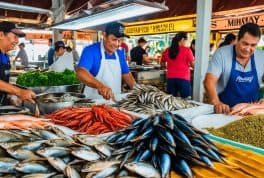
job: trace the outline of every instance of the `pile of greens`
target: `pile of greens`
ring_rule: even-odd
[[[42,72],[28,72],[24,74],[18,76],[17,79],[16,84],[21,85],[19,86],[30,87],[49,86],[56,86],[67,85],[78,84],[80,83],[75,74],[74,71],[72,71],[67,69],[63,72],[56,72],[52,71],[46,72],[40,73]]]

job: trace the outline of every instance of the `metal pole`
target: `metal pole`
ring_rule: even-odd
[[[197,19],[196,32],[197,36],[195,48],[195,65],[194,76],[193,95],[193,99],[201,102],[203,99],[204,91],[203,82],[204,78],[207,68],[209,60],[209,54],[210,32],[211,23],[212,5],[212,0],[197,0]]]

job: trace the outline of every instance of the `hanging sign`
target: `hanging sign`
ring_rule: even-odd
[[[246,15],[237,17],[231,17],[224,19],[213,19],[212,21],[211,30],[225,30],[238,29],[243,25],[250,22],[258,24],[260,26],[264,26],[264,14],[254,14],[250,15]]]
[[[195,31],[195,29],[193,25],[193,20],[191,19],[185,19],[183,20],[173,20],[161,22],[147,24],[137,25],[129,25],[125,27],[125,33],[128,35],[132,36],[141,35],[158,34],[174,32],[183,31],[187,32],[190,31]]]

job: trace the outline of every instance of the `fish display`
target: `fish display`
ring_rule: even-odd
[[[65,125],[63,126],[69,127],[80,132],[95,135],[115,131],[119,130],[126,127],[130,124],[133,119],[132,116],[122,111],[116,109],[110,106],[104,105],[95,105],[89,108],[87,107],[75,107],[65,108],[54,112],[46,116],[52,121],[56,124]]]
[[[170,111],[174,111],[176,110],[189,108],[197,106],[198,105],[191,102],[178,97],[175,97],[171,95],[169,95],[161,91],[157,88],[149,85],[136,85],[133,89],[131,94],[130,94],[125,98],[118,102],[119,107],[129,111],[137,112],[145,114],[150,114],[150,115],[154,114],[158,111],[166,110]]]
[[[87,163],[97,161],[103,160],[111,154],[112,150],[103,140],[92,136],[80,134],[68,128],[61,126],[49,126],[49,128],[44,130],[40,129],[24,130],[0,130],[0,177],[14,177],[37,178],[60,177],[78,178],[85,177],[87,173],[82,173],[81,170]]]
[[[44,129],[46,127],[50,124],[48,119],[40,118],[39,118],[32,116],[21,114],[14,114],[10,115],[1,115],[0,118],[0,129],[14,129],[25,130],[29,129],[34,128]]]
[[[191,165],[198,165],[206,167],[213,168],[214,166],[212,162],[213,161],[225,163],[222,157],[223,155],[215,145],[210,140],[206,138],[205,134],[188,124],[185,119],[178,115],[174,115],[167,111],[163,111],[162,113],[154,115],[148,118],[134,120],[129,128],[125,129],[110,136],[105,140],[116,149],[112,153],[112,157],[121,161],[120,168],[124,167],[129,170],[134,172],[139,175],[145,177],[149,177],[146,175],[154,174],[150,177],[158,177],[164,178],[168,176],[170,170],[174,170],[187,177],[192,177],[193,175],[191,168]]]
[[[231,112],[228,114],[232,115],[236,115],[243,116],[251,115],[264,114],[264,103],[240,103],[236,105],[231,108]]]

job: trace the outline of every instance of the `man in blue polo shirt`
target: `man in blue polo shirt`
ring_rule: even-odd
[[[9,82],[9,78],[10,70],[11,67],[8,55],[7,56],[8,51],[13,50],[18,43],[18,37],[24,37],[25,35],[23,32],[16,28],[15,24],[11,23],[12,22],[2,21],[4,22],[0,22],[0,92],[0,105],[4,105],[11,104],[8,102],[10,102],[8,98],[7,99],[7,94],[15,95],[19,97],[20,99],[34,103],[35,94],[33,91],[20,88],[8,83]]]
[[[114,99],[114,95],[121,93],[121,83],[122,79],[131,89],[135,85],[135,81],[128,68],[124,54],[121,50],[118,49],[121,43],[123,37],[129,37],[124,34],[124,25],[118,22],[113,22],[106,25],[105,32],[103,32],[103,37],[102,42],[97,42],[87,47],[83,50],[76,72],[77,76],[86,86],[84,92],[87,98],[96,99],[103,98],[108,100],[110,99]]]

